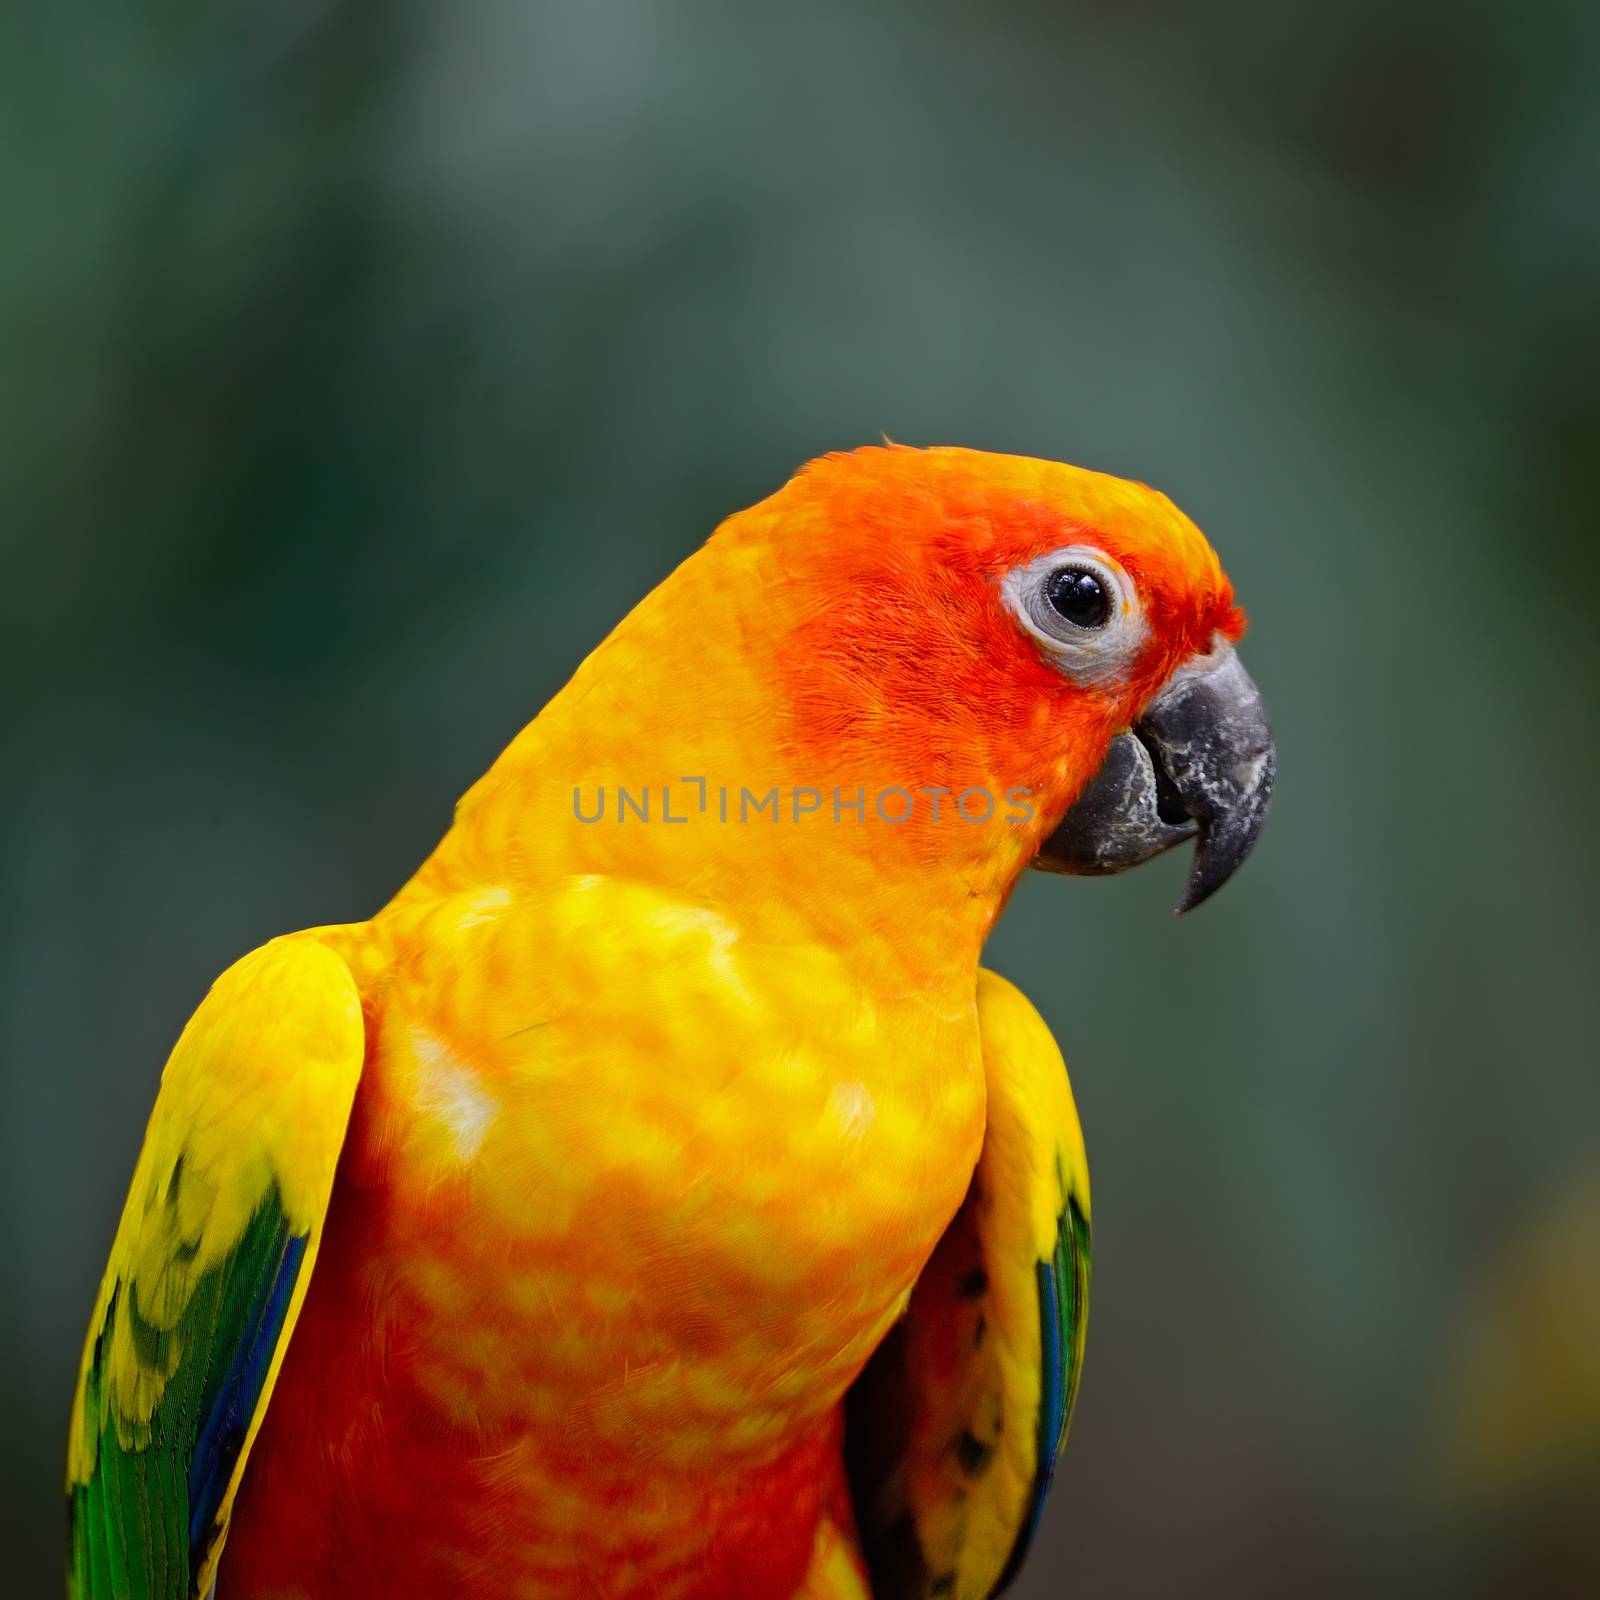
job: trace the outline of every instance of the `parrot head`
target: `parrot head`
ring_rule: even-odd
[[[837,770],[871,770],[907,789],[911,773],[926,784],[1028,794],[1032,827],[1019,830],[1021,865],[1070,874],[1115,874],[1192,839],[1197,847],[1180,914],[1213,894],[1242,863],[1261,831],[1272,791],[1276,755],[1260,695],[1234,651],[1245,621],[1215,554],[1199,529],[1162,494],[1140,484],[1052,462],[958,449],[885,446],[821,458],[768,501],[726,524],[720,538],[763,549],[771,576],[762,606],[779,619],[772,650],[798,739]]]

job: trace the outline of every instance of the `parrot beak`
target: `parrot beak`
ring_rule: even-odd
[[[1100,875],[1121,872],[1191,838],[1198,839],[1188,886],[1176,914],[1193,909],[1217,890],[1244,861],[1264,826],[1275,777],[1275,749],[1260,694],[1230,644],[1220,641],[1212,651],[1179,668],[1130,731],[1114,736],[1105,762],[1043,846],[1033,865],[1063,874]]]

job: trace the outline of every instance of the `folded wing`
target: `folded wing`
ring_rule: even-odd
[[[1036,1527],[1069,1422],[1083,1356],[1090,1268],[1089,1188],[1081,1134],[1061,1053],[1030,1003],[1007,981],[983,971],[977,997],[989,1102],[985,1142],[969,1193],[914,1289],[908,1311],[853,1388],[847,1407],[847,1454],[860,1535],[877,1600],[989,1600],[1013,1579]]]
[[[69,1442],[69,1594],[73,1600],[192,1600],[211,1586],[238,1483],[307,1288],[365,1050],[360,996],[344,960],[313,937],[298,936],[273,942],[242,959],[220,977],[184,1031],[169,1060],[98,1297],[82,1362]]]

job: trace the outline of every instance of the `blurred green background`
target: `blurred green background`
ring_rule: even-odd
[[[1072,1063],[1096,1181],[1096,1301],[1085,1384],[1063,1476],[1018,1596],[1582,1596],[1600,1592],[1600,1158],[1595,827],[1600,344],[1600,8],[1576,4],[1116,5],[593,3],[23,4],[0,19],[0,564],[2,1071],[6,1592],[57,1592],[64,1426],[83,1326],[166,1049],[216,971],[275,932],[375,910],[431,847],[459,794],[624,610],[711,529],[816,452],[889,436],[1058,456],[1158,483],[1212,534],[1254,619],[1246,651],[1278,730],[1282,788],[1259,854],[1216,904],[1175,925],[1178,860],[1111,882],[1026,881],[991,949],[1052,1020]]]

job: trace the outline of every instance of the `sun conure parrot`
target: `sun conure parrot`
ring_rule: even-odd
[[[1111,873],[1196,838],[1187,907],[1227,879],[1261,829],[1275,760],[1259,697],[1233,651],[1243,618],[1207,540],[1165,497],[1145,487],[1061,464],[960,450],[884,447],[826,457],[726,524],[624,619],[466,796],[445,839],[396,898],[369,921],[277,937],[222,974],[180,1037],[167,1066],[90,1327],[70,1434],[70,1595],[83,1599],[337,1600],[581,1596],[763,1600],[988,1596],[1005,1587],[1024,1556],[1066,1429],[1083,1357],[1091,1211],[1082,1141],[1060,1052],[1025,997],[978,964],[985,939],[1023,868]]]

